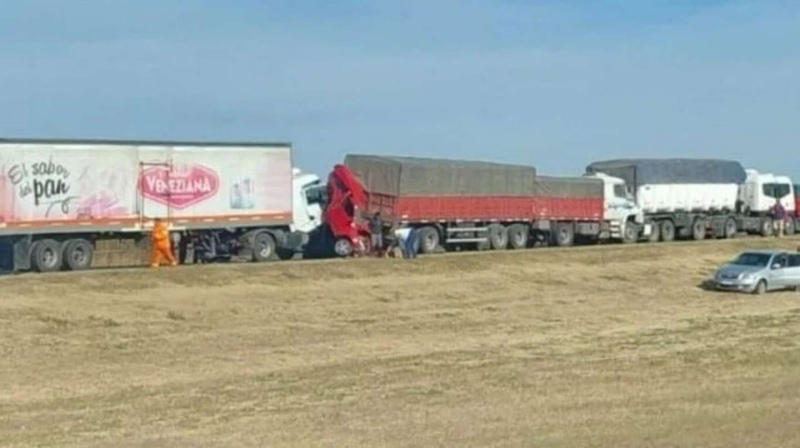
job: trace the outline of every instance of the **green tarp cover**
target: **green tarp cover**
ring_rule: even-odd
[[[362,155],[346,155],[345,164],[360,178],[368,192],[397,196],[530,196],[535,194],[536,171],[534,167],[474,161],[463,161],[407,157],[397,157]]]
[[[582,177],[560,177],[538,176],[534,167],[528,166],[472,161],[366,155],[346,155],[345,165],[349,167],[362,182],[369,192],[394,196],[529,196],[603,198],[603,183],[598,179]]]
[[[744,182],[746,177],[745,170],[739,162],[729,160],[707,159],[619,159],[594,162],[585,169],[587,173],[601,173],[622,179],[630,186],[635,189],[642,185],[655,184],[739,184]]]

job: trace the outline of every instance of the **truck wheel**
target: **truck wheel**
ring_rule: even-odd
[[[667,219],[668,220],[661,221],[660,224],[661,241],[666,242],[670,242],[674,241],[676,233],[674,224],[671,220]]]
[[[724,238],[729,239],[735,238],[738,232],[737,224],[734,218],[730,218],[725,222],[724,229]]]
[[[567,246],[571,246],[574,241],[574,229],[571,223],[559,223],[556,227],[555,240],[556,244],[562,247]]]
[[[258,234],[253,238],[252,257],[252,261],[257,262],[262,262],[270,260],[275,254],[276,243],[273,237],[269,233],[263,232]]]
[[[523,249],[527,247],[528,243],[528,234],[527,229],[524,225],[518,224],[513,224],[507,228],[507,234],[509,242],[509,247],[512,249]]]
[[[785,234],[788,235],[794,235],[795,233],[795,221],[792,217],[788,217],[786,220],[785,225]]]
[[[279,248],[276,252],[279,259],[283,261],[289,260],[293,258],[295,254],[293,250],[288,249],[284,248]]]
[[[624,229],[622,237],[622,242],[625,244],[632,244],[637,242],[639,237],[639,231],[638,227],[635,223],[631,222],[625,222]]]
[[[760,234],[765,237],[772,235],[773,231],[773,224],[772,219],[768,218],[765,218],[761,221],[760,226]]]
[[[507,249],[509,240],[508,233],[505,227],[501,225],[497,224],[493,224],[489,226],[489,238],[491,246],[493,250],[503,250]]]
[[[32,247],[31,252],[31,264],[35,271],[42,273],[59,271],[62,265],[62,252],[61,244],[54,240],[50,239],[46,239],[35,242]]]
[[[63,246],[63,252],[62,257],[63,263],[63,267],[67,270],[75,271],[84,270],[91,268],[93,260],[94,250],[93,244],[84,239],[74,239],[72,240],[68,240]]]
[[[706,223],[704,219],[697,218],[694,222],[692,226],[692,238],[697,241],[705,239],[706,233]]]
[[[429,254],[434,253],[437,249],[439,245],[439,233],[435,228],[431,227],[424,227],[419,230],[418,236],[419,240],[419,248],[421,253],[425,254]]]
[[[648,239],[648,242],[652,243],[656,243],[660,241],[661,237],[661,231],[660,223],[655,221],[651,223],[651,233]]]
[[[334,246],[334,251],[337,256],[342,257],[349,257],[353,252],[353,246],[351,242],[348,238],[340,238],[335,241]]]

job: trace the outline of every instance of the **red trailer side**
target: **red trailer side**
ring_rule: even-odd
[[[599,221],[603,220],[604,204],[604,190],[602,181],[585,177],[564,177],[538,176],[536,183],[535,207],[536,213],[535,218],[540,220],[544,219],[558,221]]]

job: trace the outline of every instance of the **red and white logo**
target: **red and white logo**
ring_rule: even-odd
[[[159,203],[179,209],[183,209],[212,197],[219,191],[219,177],[213,170],[202,165],[184,165],[184,166],[164,167],[151,167],[144,170],[141,174],[139,182],[139,187],[143,196]]]

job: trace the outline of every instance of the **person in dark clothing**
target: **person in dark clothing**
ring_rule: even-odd
[[[370,220],[370,226],[372,249],[376,255],[380,255],[383,250],[383,230],[384,224],[380,216],[380,212],[376,212]]]
[[[775,234],[778,238],[783,237],[784,233],[786,218],[786,212],[785,208],[781,205],[780,199],[776,199],[774,206],[772,208],[772,215]]]
[[[417,258],[417,252],[419,241],[419,233],[417,229],[412,227],[405,242],[406,248],[407,258],[412,259]]]

